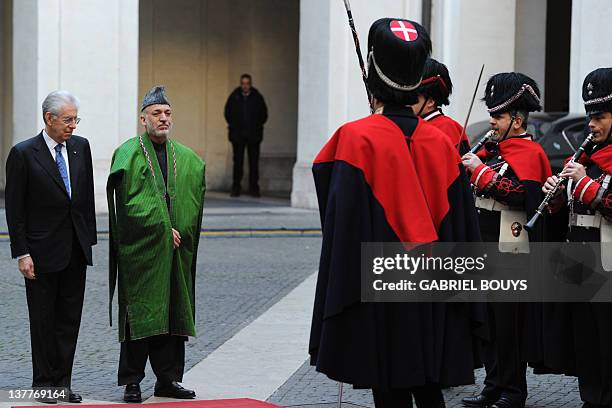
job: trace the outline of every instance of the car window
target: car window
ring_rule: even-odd
[[[580,123],[579,124],[575,124],[568,127],[563,130],[562,135],[564,135],[567,140],[566,143],[569,142],[572,146],[572,150],[576,151],[582,143],[585,138],[585,126]]]
[[[552,125],[552,122],[542,122],[544,121],[540,122],[539,132],[538,132],[540,136],[546,134],[550,129]]]
[[[526,132],[532,135],[542,135],[546,132],[542,131],[542,126],[540,126],[540,130],[538,131],[537,125],[532,122],[528,122]]]
[[[468,126],[466,130],[469,140],[470,144],[473,145],[475,144],[489,131],[490,127],[488,121],[479,121]]]
[[[564,127],[553,127],[538,141],[542,146],[550,161],[554,174],[562,169],[564,160],[575,153],[576,149],[580,146],[585,136],[585,128],[583,120],[568,124]]]

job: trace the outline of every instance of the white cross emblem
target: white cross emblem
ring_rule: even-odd
[[[414,41],[418,37],[418,33],[415,27],[409,22],[402,21],[398,20],[393,20],[390,24],[391,31],[395,34],[395,36],[406,41]]]

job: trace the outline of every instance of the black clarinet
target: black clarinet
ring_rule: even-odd
[[[527,231],[532,231],[535,226],[546,208],[553,197],[557,195],[557,193],[561,186],[567,179],[567,177],[560,177],[561,172],[557,174],[558,182],[552,190],[548,192],[543,200],[530,220],[524,226]],[[592,140],[594,136],[591,132],[586,138],[579,148],[574,154],[564,168],[570,163],[575,162],[582,154],[585,150],[587,146]]]
[[[495,131],[494,130],[490,130],[480,139],[478,143],[471,148],[469,152],[474,154],[480,150],[484,145],[485,143],[489,141],[493,135]]]

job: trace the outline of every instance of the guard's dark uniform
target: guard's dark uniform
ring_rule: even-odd
[[[507,132],[496,141],[485,144],[485,149],[477,153],[483,163],[472,172],[471,178],[475,191],[482,237],[484,242],[499,242],[503,261],[495,265],[496,269],[511,268],[515,264],[528,261],[529,242],[540,241],[542,236],[540,229],[527,233],[523,226],[535,211],[543,197],[541,187],[551,172],[549,161],[540,145],[532,140],[532,135],[525,133],[509,137]],[[491,330],[490,341],[484,343],[486,372],[485,387],[480,396],[464,398],[464,404],[474,406],[523,407],[527,396],[526,372],[527,359],[539,359],[541,339],[531,333],[540,333],[541,315],[540,304],[488,303],[489,326]],[[484,98],[491,116],[508,112],[511,118],[515,118],[518,112],[529,112],[541,109],[537,84],[531,78],[519,73],[504,73],[495,75],[488,81]]]
[[[450,103],[449,98],[452,92],[453,86],[447,67],[438,61],[432,58],[428,58],[426,62],[423,74],[423,78],[417,92],[424,97],[427,102],[428,99],[434,101],[437,109],[431,112],[416,112],[426,121],[446,134],[462,155],[468,152],[470,148],[468,137],[463,131],[463,127],[456,121],[443,113],[441,107]]]
[[[332,379],[373,390],[376,407],[411,407],[413,396],[418,407],[435,408],[444,406],[441,387],[473,383],[474,355],[472,331],[484,324],[470,304],[418,303],[361,303],[360,252],[362,242],[395,242],[470,241],[479,240],[478,226],[468,179],[456,150],[445,135],[414,115],[406,105],[417,97],[405,90],[419,82],[423,64],[431,46],[426,31],[417,24],[406,20],[380,19],[372,25],[369,36],[370,64],[368,83],[373,95],[385,105],[381,112],[342,126],[325,145],[315,160],[313,170],[321,217],[323,237],[309,348],[312,365]],[[391,29],[400,24],[417,32],[401,37]]]
[[[558,327],[556,339],[563,339],[563,348],[557,350],[557,369],[566,373],[577,375],[579,380],[580,395],[586,407],[612,407],[612,303],[571,303],[557,308],[555,317],[564,316],[566,324]],[[563,195],[569,215],[569,228],[566,239],[570,242],[595,242],[606,241],[612,218],[612,189],[610,183],[612,176],[612,126],[607,132],[607,138],[586,151],[577,161],[585,167],[586,176],[577,182],[569,182],[566,191]],[[583,98],[587,115],[592,116],[612,112],[612,68],[600,68],[588,74],[583,83]],[[609,252],[612,244],[602,243],[601,252]],[[551,338],[545,345],[560,348],[555,343],[555,338]],[[558,209],[556,203],[551,206],[553,211]],[[602,262],[598,255],[595,260],[589,261]]]

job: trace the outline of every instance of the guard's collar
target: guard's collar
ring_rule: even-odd
[[[412,117],[416,118],[416,116],[410,107],[403,106],[399,105],[385,105],[383,109],[383,114],[386,116],[395,116]]]

